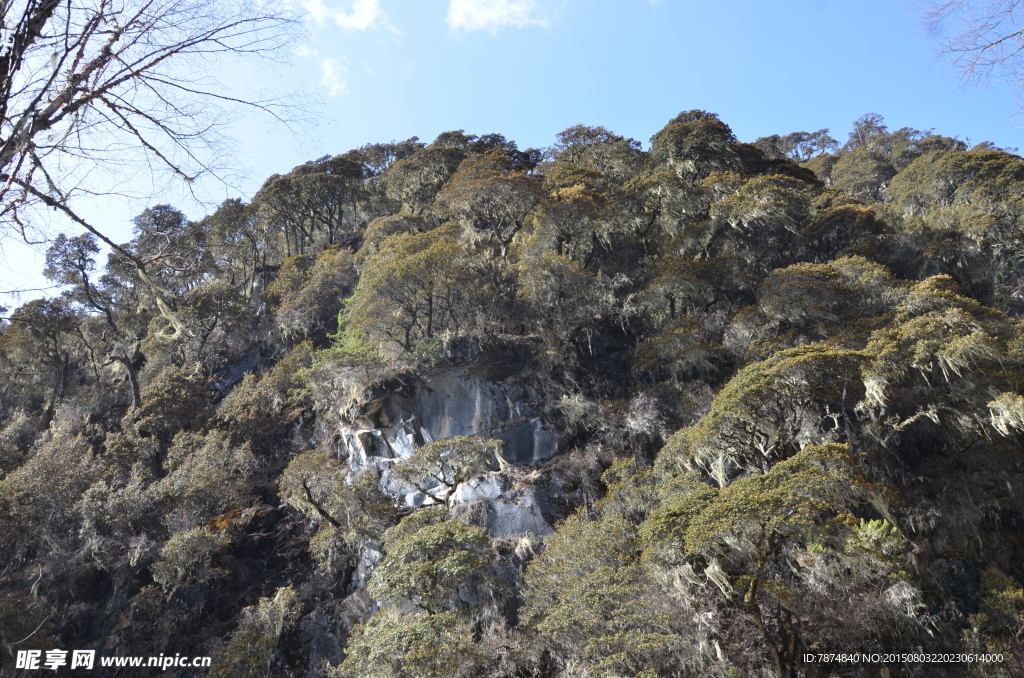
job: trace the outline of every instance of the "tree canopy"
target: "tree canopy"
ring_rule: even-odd
[[[21,649],[86,648],[129,656],[210,655],[210,675],[508,678],[680,678],[712,676],[1017,676],[1023,670],[1024,364],[1024,161],[1013,152],[909,127],[892,131],[878,113],[857,118],[842,143],[827,130],[784,133],[744,143],[712,112],[682,111],[644,145],[601,126],[570,126],[545,149],[522,149],[502,135],[444,131],[428,145],[413,137],[320,157],[267,179],[252,200],[230,199],[199,220],[163,203],[139,213],[131,239],[101,258],[102,237],[90,232],[53,238],[43,271],[61,292],[2,312],[0,335],[0,673]],[[971,665],[891,661],[822,665],[807,656],[839,652],[880,655],[981,653]]]

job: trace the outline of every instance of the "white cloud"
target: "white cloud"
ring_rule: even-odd
[[[314,61],[320,77],[319,82],[327,91],[329,97],[337,97],[347,94],[349,90],[347,83],[349,71],[347,58],[343,55],[339,57],[322,55],[320,51],[304,45],[295,49],[295,55],[301,58]]]
[[[348,92],[347,81],[348,68],[343,64],[343,60],[336,57],[327,57],[320,60],[319,65],[319,69],[321,77],[320,82],[327,90],[329,96],[334,97],[342,96]]]
[[[494,33],[499,28],[508,26],[518,28],[522,28],[532,25],[546,26],[548,21],[535,0],[450,0],[447,22],[452,29],[460,29],[469,31],[482,30]]]
[[[329,22],[333,22],[339,27],[345,30],[364,31],[373,28],[382,27],[394,30],[380,4],[379,0],[353,0],[350,4],[350,10],[326,5],[323,0],[303,0],[303,5],[314,21],[321,26]]]

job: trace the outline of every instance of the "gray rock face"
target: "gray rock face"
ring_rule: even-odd
[[[521,387],[511,387],[501,382],[487,381],[479,375],[464,368],[444,371],[425,376],[413,399],[412,406],[421,424],[421,433],[426,443],[458,436],[481,435],[505,441],[505,458],[512,463],[528,465],[535,464],[551,456],[556,450],[554,438],[543,427],[534,409],[541,403],[535,394]]]
[[[456,488],[451,499],[451,503],[463,503],[478,500],[490,501],[500,497],[508,490],[508,482],[502,475],[492,473],[483,475],[461,484]]]
[[[241,382],[247,373],[256,372],[259,367],[262,356],[262,349],[258,345],[250,348],[244,355],[240,362],[219,371],[210,378],[207,384],[207,389],[224,393],[229,391],[236,385]]]
[[[414,451],[414,446],[460,436],[476,435],[504,440],[507,462],[523,465],[536,464],[556,453],[556,440],[543,426],[539,416],[540,399],[529,389],[487,379],[482,371],[469,367],[454,367],[426,375],[413,386],[411,395],[389,394],[364,404],[356,422],[342,428],[340,433],[352,470],[358,472],[373,466],[380,473],[395,460],[408,458]]]
[[[548,496],[548,492],[536,485],[511,479],[515,471],[490,471],[461,484],[453,492],[438,483],[422,482],[419,490],[395,477],[390,468],[415,455],[417,446],[462,435],[474,435],[505,440],[504,462],[519,466],[536,465],[557,453],[557,442],[541,421],[542,399],[529,389],[488,378],[484,369],[464,367],[436,371],[424,377],[411,387],[398,392],[378,394],[362,404],[359,414],[339,429],[344,455],[353,473],[374,472],[383,491],[414,509],[446,501],[455,511],[465,511],[493,539],[530,535],[543,538],[553,533],[554,520],[563,516]],[[343,622],[346,627],[367,620],[377,608],[365,588],[384,555],[376,549],[363,550],[350,580],[354,593],[344,600]],[[512,573],[509,581],[517,580],[518,574]]]
[[[300,642],[309,646],[309,660],[306,678],[320,678],[323,674],[320,668],[325,660],[332,665],[339,664],[343,656],[340,642],[334,630],[332,621],[327,613],[319,608],[304,617],[299,627]]]
[[[379,605],[370,598],[368,591],[364,588],[360,588],[342,601],[341,608],[341,619],[344,629],[347,633],[357,624],[364,623],[379,609]]]
[[[368,584],[373,571],[383,560],[383,553],[375,548],[363,548],[360,552],[358,561],[351,577],[352,588],[355,590],[365,589]]]
[[[544,516],[542,508],[548,498],[533,485],[512,486],[508,478],[502,473],[488,473],[458,486],[450,499],[456,510],[462,505],[475,504],[481,515],[477,523],[494,539],[529,534],[542,537],[552,533],[553,529]]]
[[[543,537],[553,533],[553,529],[544,519],[534,486],[528,486],[510,496],[503,496],[489,503],[489,510],[486,531],[493,539],[517,535],[532,534],[536,536]]]
[[[460,485],[448,497],[448,488],[421,483],[423,492],[396,479],[390,469],[414,454],[416,446],[460,436],[481,436],[505,441],[504,461],[516,465],[534,465],[552,456],[558,450],[555,439],[540,420],[541,399],[529,389],[489,378],[484,368],[467,367],[447,368],[427,375],[401,393],[384,393],[363,403],[360,413],[340,429],[342,451],[353,473],[371,472],[379,479],[381,490],[415,508],[447,501],[456,511],[464,509],[480,519],[476,522],[493,538],[531,534],[542,538],[554,532],[545,515],[552,516],[544,490],[520,483],[512,485],[506,472],[489,472]],[[383,557],[379,551],[367,550],[363,552],[350,582],[362,599],[353,594],[349,615],[355,621],[374,610],[365,591],[370,575]]]

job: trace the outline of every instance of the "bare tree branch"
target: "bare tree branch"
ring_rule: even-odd
[[[166,300],[167,291],[155,282],[148,274],[146,267],[149,262],[138,258],[129,251],[106,236],[79,216],[62,202],[40,192],[31,185],[26,183],[24,187],[28,192],[48,206],[61,211],[73,221],[86,229],[110,247],[114,251],[126,258],[134,264],[137,273],[152,293],[161,315],[174,327],[174,333],[165,338],[172,340],[187,333],[185,326],[170,307]],[[0,180],[11,180],[20,184],[20,180],[0,174]]]
[[[926,0],[920,4],[921,21],[927,32],[939,45],[939,53],[960,74],[962,86],[988,85],[993,81],[1004,81],[1014,86],[1020,95],[1024,90],[1024,7],[1019,0]]]
[[[278,2],[234,0],[8,0],[0,4],[0,236],[11,233],[26,241],[38,230],[39,210],[49,208],[63,213],[133,263],[177,337],[186,330],[171,309],[167,293],[146,272],[147,263],[107,237],[76,214],[72,204],[78,195],[110,194],[113,185],[130,181],[138,185],[139,168],[149,169],[151,181],[183,180],[190,186],[198,176],[218,173],[216,165],[224,155],[222,129],[232,120],[231,107],[254,107],[283,122],[289,100],[250,100],[235,94],[211,74],[238,57],[272,58],[293,41],[299,24]]]

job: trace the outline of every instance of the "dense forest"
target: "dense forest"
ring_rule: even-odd
[[[550,148],[522,150],[500,134],[443,133],[429,145],[413,138],[320,158],[268,179],[251,201],[229,200],[198,222],[163,204],[139,214],[124,252],[105,253],[92,235],[58,236],[48,248],[45,274],[64,292],[2,312],[0,346],[0,676],[41,675],[14,667],[18,650],[95,649],[100,656],[210,655],[210,668],[118,669],[109,675],[343,678],[674,678],[688,676],[1021,676],[1024,668],[1024,159],[1007,150],[907,128],[890,131],[878,114],[861,117],[842,145],[823,130],[741,142],[715,114],[690,110],[671,120],[644,145],[600,127],[569,127]],[[999,662],[909,662],[898,653],[995,654]],[[815,653],[897,653],[876,661],[808,662]]]

